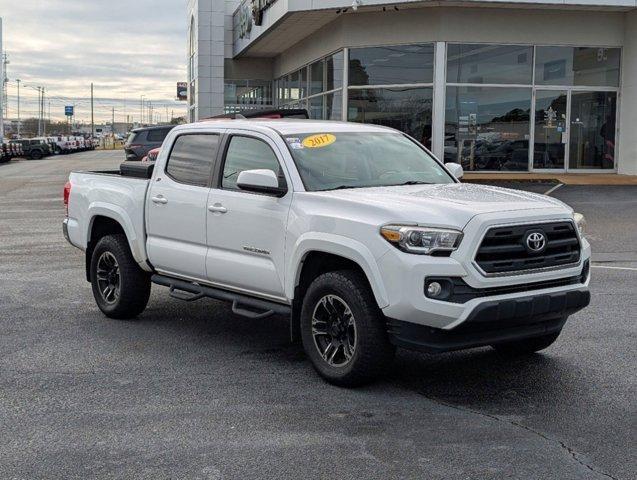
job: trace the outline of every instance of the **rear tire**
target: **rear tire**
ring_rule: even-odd
[[[561,331],[547,335],[516,341],[491,345],[499,353],[509,356],[520,356],[529,355],[545,349],[554,343],[560,335]]]
[[[32,152],[31,151],[30,158],[33,160],[38,160],[42,158],[43,157],[42,152],[38,151],[40,150],[36,150]]]
[[[90,267],[90,276],[94,297],[99,308],[107,317],[117,319],[133,319],[144,311],[149,300],[151,288],[150,276],[142,270],[134,259],[130,250],[126,236],[122,234],[106,236],[99,240],[92,254]]]
[[[316,278],[309,287],[303,299],[300,322],[303,346],[315,369],[324,379],[333,384],[345,387],[359,386],[372,381],[381,376],[391,364],[396,348],[389,343],[384,317],[377,305],[366,278],[359,272],[348,270],[325,273]]]

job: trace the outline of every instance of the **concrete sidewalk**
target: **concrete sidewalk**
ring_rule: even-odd
[[[469,182],[488,182],[492,181],[503,182],[545,182],[560,183],[568,185],[637,185],[637,175],[622,175],[611,173],[578,174],[528,173],[480,173],[466,172],[463,180]]]

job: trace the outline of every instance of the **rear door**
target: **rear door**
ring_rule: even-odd
[[[229,131],[224,146],[225,151],[208,199],[207,225],[209,250],[206,262],[208,279],[211,283],[241,291],[276,299],[284,298],[284,259],[287,222],[292,196],[291,187],[283,198],[270,195],[253,193],[240,190],[236,185],[239,174],[244,170],[259,169],[269,169],[278,174],[280,186],[289,185],[276,143],[263,134]]]
[[[147,241],[149,259],[159,273],[185,277],[196,280],[205,280],[206,250],[207,203],[213,170],[221,138],[219,133],[187,133],[176,137],[164,167],[151,182],[147,204]]]

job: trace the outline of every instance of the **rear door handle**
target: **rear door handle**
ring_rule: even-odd
[[[210,205],[208,208],[209,211],[215,213],[219,213],[223,214],[227,213],[228,209],[222,206],[223,205],[216,204],[214,205]]]
[[[151,200],[156,204],[167,204],[168,202],[168,200],[162,196],[156,196],[151,198]]]

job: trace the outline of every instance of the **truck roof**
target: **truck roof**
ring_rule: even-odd
[[[234,120],[224,119],[212,119],[197,123],[182,125],[176,128],[175,131],[188,130],[198,130],[213,126],[217,128],[239,129],[254,130],[258,131],[264,129],[274,130],[282,135],[288,135],[314,133],[357,132],[371,132],[384,133],[397,131],[391,128],[375,125],[358,123],[318,120],[290,119],[238,119]]]

